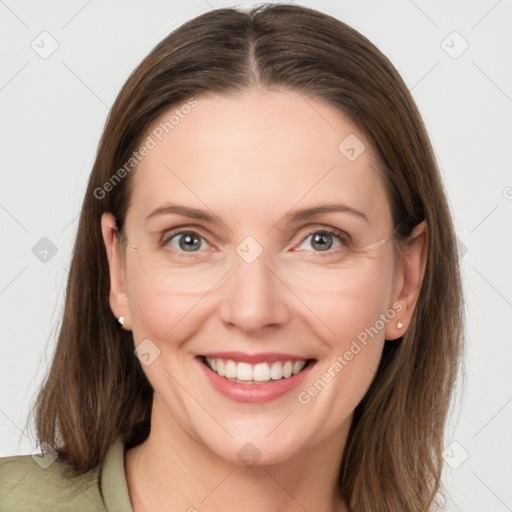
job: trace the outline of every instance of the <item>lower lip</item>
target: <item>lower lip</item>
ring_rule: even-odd
[[[204,364],[200,358],[196,358],[204,374],[215,389],[224,396],[234,401],[244,403],[266,403],[277,399],[299,386],[314,365],[312,362],[300,372],[292,377],[275,380],[271,380],[267,383],[255,384],[242,384],[232,381],[220,376]]]

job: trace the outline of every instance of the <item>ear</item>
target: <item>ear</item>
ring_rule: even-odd
[[[112,311],[116,318],[124,317],[123,329],[130,330],[130,319],[129,315],[128,298],[125,285],[125,268],[118,251],[118,243],[116,235],[116,221],[114,216],[107,212],[102,215],[101,222],[101,226],[104,244],[106,249],[106,253],[109,266],[110,286],[109,300]]]
[[[402,337],[410,324],[416,305],[419,295],[425,272],[428,248],[428,231],[425,219],[414,228],[404,249],[402,258],[397,267],[397,271],[394,278],[393,309],[397,312],[394,320],[386,324],[385,337],[386,340],[392,340]]]

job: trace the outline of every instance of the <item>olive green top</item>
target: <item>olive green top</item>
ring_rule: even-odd
[[[51,512],[65,511],[94,512],[133,512],[129,497],[124,468],[124,445],[122,439],[118,439],[110,448],[102,465],[80,476],[74,476],[70,465],[58,458],[54,460],[51,454],[42,457],[28,455],[0,458],[0,512]]]

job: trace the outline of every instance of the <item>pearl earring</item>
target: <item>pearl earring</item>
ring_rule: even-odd
[[[403,327],[403,322],[400,320],[398,320],[397,325],[397,329],[402,329]]]
[[[121,316],[117,319],[118,321],[121,326],[123,325],[125,320],[123,316]]]

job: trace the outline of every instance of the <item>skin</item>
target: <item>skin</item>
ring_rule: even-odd
[[[390,205],[376,165],[377,160],[367,139],[347,118],[325,102],[286,91],[247,90],[235,96],[205,95],[197,98],[199,104],[141,161],[133,177],[133,193],[125,225],[127,240],[139,249],[126,248],[126,261],[119,254],[114,233],[114,218],[108,213],[102,217],[102,230],[110,266],[111,287],[110,301],[113,314],[126,318],[123,328],[132,330],[135,346],[148,337],[160,350],[160,356],[143,368],[155,391],[151,433],[146,442],[126,452],[126,476],[134,511],[152,510],[267,511],[347,511],[346,505],[333,497],[344,448],[354,409],[371,385],[385,342],[402,336],[409,325],[424,274],[427,243],[425,223],[418,225],[411,237],[411,246],[399,261],[391,241],[372,247],[393,231]],[[301,387],[271,402],[260,404],[234,402],[216,392],[199,370],[195,356],[206,352],[233,350],[249,353],[284,352],[318,360]],[[203,209],[221,219],[215,225],[175,215],[155,219],[150,228],[159,231],[178,226],[189,226],[208,240],[204,246],[217,252],[202,252],[202,263],[190,274],[181,266],[170,288],[153,279],[138,252],[148,238],[143,220],[153,209],[167,202]],[[359,334],[398,302],[401,309],[329,383],[305,406],[298,401],[297,392],[307,390],[348,349]],[[331,227],[344,230],[352,237],[356,251],[337,252],[337,238],[330,256],[322,258],[307,233]],[[283,216],[291,211],[328,203],[343,203],[363,212],[369,221],[346,212],[327,213],[295,224],[286,222]],[[355,134],[367,147],[352,163],[337,148],[349,134]],[[234,250],[249,235],[263,248],[263,253],[249,265]],[[261,459],[252,467],[243,466],[236,453],[249,441],[261,452]],[[169,117],[168,113],[155,122],[155,126]],[[197,276],[205,277],[200,286]]]

